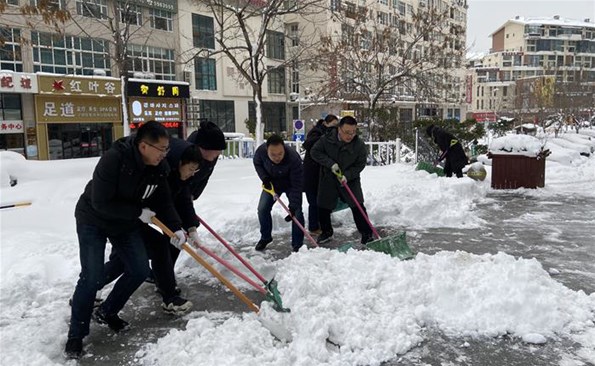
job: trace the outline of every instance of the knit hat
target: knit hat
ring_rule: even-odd
[[[432,135],[433,130],[435,126],[432,124],[428,126],[426,130],[426,133],[428,137],[431,137]]]
[[[222,150],[226,149],[226,144],[224,135],[222,131],[215,123],[208,121],[200,123],[200,127],[197,131],[194,143],[200,147],[206,150]]]

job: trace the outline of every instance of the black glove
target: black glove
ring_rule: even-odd
[[[288,222],[292,221],[292,219],[295,215],[295,211],[294,209],[290,207],[289,210],[290,214],[285,217],[284,219],[287,223]]]
[[[268,177],[266,177],[262,179],[263,187],[268,190],[271,190],[272,188],[271,179]]]

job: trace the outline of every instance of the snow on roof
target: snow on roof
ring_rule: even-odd
[[[466,60],[469,61],[476,60],[480,60],[488,54],[487,52],[475,51],[471,51],[466,54]]]
[[[532,136],[520,134],[510,135],[494,139],[491,143],[489,149],[490,152],[496,154],[513,154],[530,156],[535,157],[543,150],[544,143],[538,139]]]
[[[503,28],[509,23],[516,23],[528,25],[557,25],[571,27],[586,27],[595,28],[595,23],[589,22],[582,20],[567,18],[556,16],[556,18],[552,17],[527,17],[517,16],[506,21],[502,26],[499,27],[489,35],[492,36]]]

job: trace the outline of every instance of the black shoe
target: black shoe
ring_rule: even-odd
[[[106,325],[116,333],[127,330],[129,327],[129,323],[120,318],[117,314],[108,315],[104,313],[100,307],[94,311],[93,316],[95,320],[98,324]]]
[[[155,284],[155,278],[153,270],[151,269],[146,279],[145,278],[145,282],[153,284]]]
[[[66,343],[64,353],[65,357],[69,358],[70,359],[79,359],[82,355],[83,347],[81,338],[69,338]]]
[[[292,251],[295,252],[299,252],[299,251],[302,246],[302,245],[298,246],[292,246]]]
[[[326,243],[332,240],[333,233],[332,231],[330,232],[322,232],[322,234],[318,236],[317,240],[317,244],[321,244]]]
[[[261,239],[257,244],[255,247],[255,250],[258,251],[264,251],[267,245],[271,243],[272,241],[272,239],[264,240],[266,239]]]
[[[181,315],[187,312],[191,309],[193,305],[190,301],[178,296],[174,296],[174,297],[163,302],[161,306],[162,306],[163,311],[169,314]]]
[[[374,241],[374,237],[372,233],[364,233],[363,235],[362,233],[361,244],[363,244],[364,245],[372,241]]]

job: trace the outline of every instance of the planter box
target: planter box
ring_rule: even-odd
[[[545,179],[545,156],[539,155],[536,157],[530,157],[522,155],[506,154],[497,154],[491,153],[487,155],[492,159],[492,176],[491,187],[495,189],[508,189],[544,187]]]

